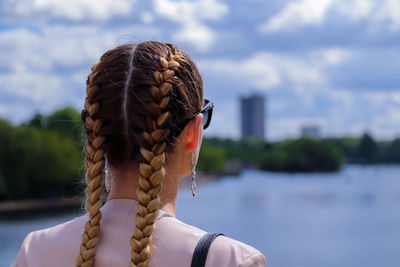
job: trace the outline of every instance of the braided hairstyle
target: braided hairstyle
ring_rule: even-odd
[[[100,197],[104,191],[105,160],[114,167],[127,163],[137,164],[139,169],[138,208],[136,216],[136,222],[131,239],[131,257],[130,266],[147,267],[150,255],[150,245],[160,204],[160,196],[168,153],[173,151],[174,141],[182,129],[177,129],[177,125],[203,106],[203,88],[202,79],[195,65],[189,56],[172,44],[152,41],[143,43],[122,45],[106,52],[92,68],[87,80],[85,107],[81,114],[86,131],[87,139],[85,146],[86,160],[86,208],[89,218],[85,225],[76,266],[93,266],[96,253],[96,245],[99,239],[102,201]]]

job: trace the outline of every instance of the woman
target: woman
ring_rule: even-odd
[[[48,229],[32,232],[25,238],[14,266],[125,266],[175,266],[190,266],[195,248],[206,232],[175,219],[178,181],[192,171],[193,176],[202,138],[202,132],[210,123],[213,103],[203,99],[203,86],[201,77],[191,58],[174,45],[151,41],[137,44],[122,45],[105,53],[93,67],[87,81],[87,96],[82,114],[87,136],[85,147],[86,159],[85,163],[87,188],[86,215]],[[266,266],[265,257],[256,249],[224,236],[218,236],[211,245],[208,252],[205,266]],[[104,191],[104,184],[110,189],[106,203],[102,206],[101,196]],[[108,181],[104,183],[106,168]]]

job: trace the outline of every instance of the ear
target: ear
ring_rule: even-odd
[[[197,115],[186,125],[185,129],[186,133],[185,138],[185,152],[191,152],[195,151],[198,145],[199,141],[199,137],[202,125],[203,115],[201,113]]]

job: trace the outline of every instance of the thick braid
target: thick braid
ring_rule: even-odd
[[[98,241],[98,237],[100,232],[100,221],[102,217],[100,209],[102,205],[102,201],[100,197],[104,190],[103,179],[104,181],[104,169],[105,165],[104,150],[100,148],[104,142],[105,137],[98,135],[102,123],[100,119],[96,119],[94,118],[100,107],[99,103],[92,103],[91,100],[94,93],[98,89],[98,85],[94,84],[93,80],[96,74],[98,63],[93,66],[91,73],[88,78],[86,91],[87,95],[85,102],[85,111],[86,117],[84,123],[87,133],[87,140],[85,144],[86,161],[85,159],[87,189],[86,190],[86,203],[85,207],[89,214],[89,218],[84,227],[80,248],[80,252],[77,258],[76,266],[88,267],[93,266],[96,252],[96,245]]]
[[[147,128],[143,132],[143,136],[148,145],[140,147],[140,152],[145,160],[139,164],[139,188],[137,192],[138,202],[138,209],[136,217],[136,225],[134,229],[134,233],[131,239],[131,246],[132,246],[130,267],[147,267],[150,255],[150,243],[152,240],[152,234],[155,229],[155,221],[158,217],[158,213],[161,202],[159,197],[161,190],[162,182],[165,175],[165,168],[164,170],[166,140],[170,134],[170,130],[167,128],[168,120],[172,115],[166,109],[170,100],[172,85],[171,77],[175,75],[174,69],[180,66],[176,56],[171,56],[170,61],[160,56],[161,71],[155,71],[154,74],[155,85],[151,86],[151,94],[155,104],[150,115],[147,119]]]

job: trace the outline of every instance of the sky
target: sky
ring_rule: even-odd
[[[205,96],[215,103],[212,123],[204,134],[208,136],[240,138],[240,113],[239,98],[255,93],[264,95],[266,100],[266,137],[270,140],[299,137],[302,125],[318,125],[323,137],[340,136],[358,136],[367,131],[378,139],[391,140],[400,134],[400,0],[224,0],[147,0],[1,0],[0,5],[0,116],[17,124],[29,120],[37,111],[46,114],[68,105],[82,110],[85,96],[85,82],[90,68],[105,51],[121,44],[154,40],[174,43],[189,54],[197,65],[203,77]]]

